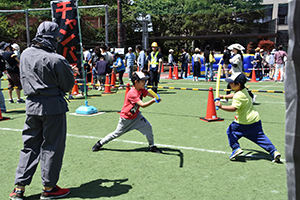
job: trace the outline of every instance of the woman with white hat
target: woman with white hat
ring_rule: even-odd
[[[269,77],[272,81],[273,79],[273,77],[275,72],[275,68],[274,63],[275,65],[274,59],[274,55],[276,51],[274,48],[271,52],[269,50],[267,55],[266,57],[266,61],[268,64],[269,69],[270,67],[269,75]]]
[[[237,73],[243,73],[244,69],[243,64],[243,58],[242,49],[241,45],[231,45],[231,47],[233,51],[234,55],[229,61],[230,62],[232,66],[231,65],[231,70],[232,74]],[[248,89],[248,92],[251,98],[253,103],[256,101],[257,95],[255,95],[250,91]],[[230,89],[230,85],[228,83],[227,88],[228,89]],[[226,95],[230,96],[231,94],[226,93],[225,97]]]
[[[172,74],[173,72],[173,68],[176,64],[174,61],[173,54],[174,50],[172,49],[169,50],[168,61],[168,65],[171,66]]]
[[[201,70],[200,72],[201,67],[200,52],[201,52],[199,48],[196,48],[195,50],[195,54],[193,56],[194,62],[194,66],[193,81],[199,81],[200,74]]]
[[[11,45],[12,49],[14,53],[17,57],[19,60],[20,58],[20,48],[18,44],[15,43]]]

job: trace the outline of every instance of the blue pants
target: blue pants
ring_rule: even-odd
[[[275,147],[270,140],[264,133],[262,129],[261,122],[262,121],[259,121],[253,124],[245,125],[234,122],[231,123],[228,128],[227,131],[228,138],[230,146],[233,149],[240,147],[238,140],[242,137],[244,137],[250,140],[258,145],[264,149],[271,154],[277,149]]]
[[[206,82],[208,79],[208,68],[210,72],[210,80],[212,81],[214,76],[213,73],[213,64],[211,63],[205,63],[205,78]]]

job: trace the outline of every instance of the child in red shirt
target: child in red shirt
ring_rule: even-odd
[[[92,151],[99,151],[102,146],[107,143],[131,130],[136,130],[140,131],[144,135],[145,135],[148,141],[149,145],[149,151],[158,153],[162,153],[162,151],[154,145],[153,133],[151,124],[148,121],[141,113],[139,110],[140,107],[145,108],[151,105],[155,102],[159,103],[161,99],[157,100],[145,89],[145,81],[149,78],[141,72],[137,72],[133,74],[133,75],[131,80],[134,86],[130,89],[125,98],[125,102],[121,111],[119,122],[115,131],[109,134],[101,140],[100,140],[93,146]],[[142,98],[148,96],[154,98],[147,102],[142,102]]]

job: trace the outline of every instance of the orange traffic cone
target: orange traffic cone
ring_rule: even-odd
[[[172,67],[170,65],[169,70],[169,72],[168,79],[172,79]]]
[[[116,73],[115,75],[114,71],[112,71],[111,80],[112,89],[113,88],[115,88],[115,86],[116,82],[115,84],[116,78]]]
[[[215,103],[214,104],[214,99],[213,88],[211,87],[210,86],[209,90],[207,106],[206,116],[205,118],[201,117],[199,118],[202,120],[208,122],[218,121],[222,121],[225,119],[219,118],[217,117]]]
[[[248,82],[259,82],[256,80],[255,69],[254,70],[253,68],[252,73],[251,81]]]
[[[174,69],[175,75],[174,80],[178,80],[179,79],[178,74],[178,66],[174,67]]]
[[[6,117],[2,117],[1,108],[0,111],[0,121],[9,120],[11,118]]]
[[[130,88],[130,84],[128,83],[127,83],[125,92],[124,101],[124,105],[125,103],[126,98],[128,91],[129,93]],[[117,111],[117,113],[121,113],[121,111]]]
[[[175,70],[176,66],[174,66],[173,69],[173,76],[175,76]]]
[[[188,63],[187,70],[187,76],[190,76],[191,75],[190,70],[190,65]]]
[[[278,76],[277,77],[277,81],[280,81],[281,77],[281,70],[279,68]]]
[[[164,71],[164,67],[163,62],[161,68],[161,73],[165,72]]]
[[[104,94],[112,94],[111,90],[111,86],[109,84],[109,76],[110,75],[106,74],[105,89],[103,93]]]
[[[72,95],[76,95],[79,94],[77,82],[77,80],[75,80],[75,83],[72,90]]]

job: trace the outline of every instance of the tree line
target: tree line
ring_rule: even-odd
[[[261,0],[150,0],[139,0],[135,1],[129,0],[122,0],[122,20],[123,42],[124,47],[137,45],[142,43],[142,34],[141,29],[142,25],[141,16],[151,15],[151,24],[149,24],[149,36],[158,36],[162,37],[179,36],[219,35],[247,34],[260,31],[259,28],[263,26],[261,20],[264,16],[264,7]],[[0,13],[0,41],[4,40],[10,42],[17,42],[26,45],[26,32],[25,13]],[[79,6],[94,5],[109,5],[109,41],[111,47],[117,47],[117,29],[118,25],[117,12],[117,1],[107,0],[82,0],[78,1]],[[104,44],[105,26],[94,28],[90,20],[85,20],[81,20],[82,33],[83,43],[88,46],[92,46]],[[50,8],[50,1],[44,0],[30,0],[18,1],[0,0],[0,10],[16,10],[32,8]],[[188,40],[159,40],[159,46],[166,47],[165,52],[170,47],[180,50],[183,47],[189,48],[196,46],[201,48],[211,41],[203,40],[198,40],[194,41]],[[46,20],[51,20],[51,11],[35,11],[29,13],[30,21],[30,38],[32,39],[40,22]],[[91,9],[80,9],[80,13],[82,19],[86,16],[97,19],[105,16],[105,10],[100,8],[93,8]],[[230,42],[235,41],[222,40],[220,44],[225,45]]]

